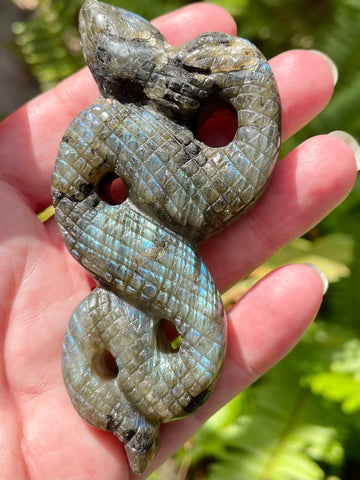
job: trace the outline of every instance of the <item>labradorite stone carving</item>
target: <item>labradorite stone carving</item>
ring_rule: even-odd
[[[219,293],[198,251],[199,243],[219,232],[254,205],[269,181],[278,154],[280,139],[280,112],[279,99],[273,75],[263,55],[248,41],[218,32],[204,33],[178,47],[168,45],[158,30],[136,14],[93,0],[87,0],[80,11],[80,31],[85,59],[99,87],[101,96],[77,116],[66,131],[60,146],[53,175],[52,194],[58,228],[70,252],[97,280],[97,286],[74,311],[67,328],[63,346],[63,375],[72,403],[80,415],[94,427],[113,432],[124,443],[131,467],[138,474],[146,469],[158,449],[159,425],[190,414],[203,404],[213,389],[223,363],[225,348],[225,315]],[[195,127],[200,111],[215,100],[231,106],[236,113],[238,125],[234,139],[225,147],[209,147],[196,138]],[[104,181],[119,176],[127,188],[127,199],[115,205],[103,194]],[[172,348],[163,328],[165,320],[172,323],[181,337],[180,348]]]

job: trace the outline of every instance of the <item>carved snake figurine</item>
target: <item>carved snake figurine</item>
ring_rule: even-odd
[[[52,191],[58,228],[70,252],[97,280],[98,286],[75,310],[68,324],[63,345],[63,377],[72,402],[79,414],[92,426],[113,432],[124,443],[131,467],[137,473],[143,472],[151,462],[158,445],[159,427],[162,423],[186,416],[202,405],[214,387],[223,362],[225,347],[225,315],[219,293],[197,249],[198,244],[223,229],[236,218],[250,209],[265,189],[274,168],[280,145],[280,104],[273,75],[263,55],[248,41],[218,32],[204,33],[178,47],[168,45],[158,30],[136,14],[93,0],[88,0],[80,10],[80,30],[85,59],[100,89],[101,96],[74,119],[62,138],[53,176]],[[194,133],[199,111],[215,99],[219,99],[236,110],[238,126],[234,139],[224,147],[210,147],[198,140]],[[113,205],[104,195],[104,183],[115,176],[123,179],[128,196],[120,205]],[[172,348],[163,330],[163,319],[173,322],[182,339],[178,351]]]

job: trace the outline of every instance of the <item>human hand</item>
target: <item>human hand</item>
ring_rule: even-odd
[[[88,71],[84,69],[55,88],[24,106],[0,125],[1,162],[0,167],[1,221],[0,225],[1,315],[0,339],[2,348],[0,375],[0,462],[2,478],[125,478],[129,475],[126,457],[120,443],[114,436],[90,427],[77,415],[70,402],[61,378],[61,344],[66,325],[74,308],[90,291],[93,281],[85,270],[74,261],[65,248],[52,218],[42,225],[35,214],[51,203],[50,188],[52,171],[60,139],[73,117],[95,99],[99,93]],[[202,254],[219,288],[223,290],[248,273],[282,246],[311,228],[345,197],[353,185],[356,170],[352,151],[344,142],[331,136],[323,135],[308,140],[279,162],[267,191],[253,210],[222,234],[203,245]],[[314,270],[304,265],[293,265],[276,270],[256,285],[229,313],[227,357],[217,387],[206,404],[189,418],[162,426],[161,449],[153,464],[154,468],[184,443],[208,417],[282,358],[294,346],[316,314],[322,299],[323,287],[321,280]],[[325,107],[333,93],[333,79],[328,65],[318,54],[302,51],[291,51],[279,55],[270,62],[277,80],[282,102],[284,140],[298,130]],[[156,20],[155,25],[164,32],[170,42],[179,44],[205,30],[219,30],[235,34],[235,25],[226,13],[214,5],[196,4]],[[186,31],[177,26],[192,25]]]

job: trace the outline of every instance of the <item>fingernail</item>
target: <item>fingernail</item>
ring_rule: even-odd
[[[342,131],[334,131],[328,134],[342,140],[351,148],[354,154],[356,162],[357,167],[357,171],[360,171],[360,146],[358,142],[357,142],[355,138],[346,132]]]
[[[329,284],[329,282],[326,276],[322,270],[316,265],[312,263],[308,262],[304,262],[303,264],[313,269],[319,276],[322,282],[323,286],[323,296],[327,292]]]
[[[332,59],[322,52],[318,50],[308,50],[311,52],[319,56],[325,60],[329,67],[331,71],[333,78],[334,86],[335,86],[338,80],[338,69],[336,65],[333,61]]]

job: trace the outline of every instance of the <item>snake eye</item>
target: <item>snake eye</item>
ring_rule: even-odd
[[[231,104],[219,99],[213,99],[201,108],[197,119],[196,130],[196,138],[210,147],[222,147],[228,145],[234,138],[238,127],[237,112]]]
[[[127,197],[127,192],[126,187],[122,179],[114,173],[109,173],[103,177],[100,181],[97,186],[97,192],[101,199],[110,205],[119,205],[125,201]]]

